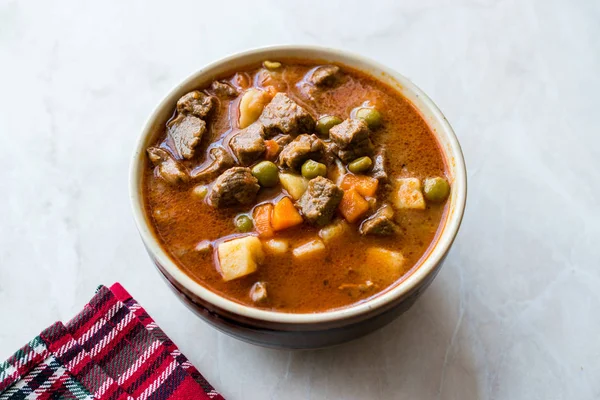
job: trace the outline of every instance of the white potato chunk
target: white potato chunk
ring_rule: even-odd
[[[425,201],[421,189],[421,181],[417,178],[398,178],[395,183],[395,187],[392,196],[393,205],[398,209],[426,209]]]
[[[308,185],[308,180],[301,176],[293,174],[287,173],[280,173],[279,175],[280,181],[283,187],[290,195],[294,200],[298,200],[307,189]]]
[[[295,258],[299,260],[302,260],[314,257],[322,254],[326,251],[325,245],[322,240],[316,239],[311,241],[297,247],[292,252]]]
[[[289,248],[289,244],[287,240],[279,239],[271,239],[264,242],[263,241],[263,245],[266,251],[272,254],[285,254]]]
[[[221,243],[218,247],[218,255],[221,275],[226,282],[252,273],[256,271],[258,266],[263,262],[265,257],[261,242],[256,236],[246,236]]]
[[[378,269],[381,271],[377,275],[385,275],[389,274],[393,278],[398,277],[402,274],[405,261],[404,256],[400,252],[388,250],[380,247],[371,247],[366,250],[366,263],[368,268],[374,271]]]
[[[328,243],[334,239],[338,239],[342,236],[349,231],[350,226],[348,224],[345,220],[337,220],[324,227],[320,230],[318,234],[321,239],[326,243]]]
[[[271,100],[271,96],[268,92],[255,88],[249,88],[243,95],[240,101],[239,123],[239,127],[242,129],[247,127],[257,120],[261,114],[264,108]]]
[[[267,298],[268,294],[267,293],[267,286],[265,282],[259,282],[261,281],[257,282],[251,287],[250,292],[250,296],[253,302],[256,303],[264,302]]]

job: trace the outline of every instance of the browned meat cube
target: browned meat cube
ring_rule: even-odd
[[[322,141],[315,135],[302,134],[284,147],[279,156],[279,164],[294,169],[299,169],[306,160],[311,159],[317,161],[323,160],[325,147]]]
[[[181,158],[189,159],[193,157],[195,152],[195,148],[200,141],[203,135],[206,131],[206,122],[192,115],[179,114],[176,119],[175,119],[168,124],[168,134],[171,138],[176,151]]]
[[[234,167],[227,170],[216,179],[208,196],[208,200],[209,204],[215,207],[224,207],[240,205],[247,205],[252,203],[255,199],[260,187],[257,180],[252,174],[250,168],[240,167]]]
[[[357,119],[349,119],[334,127],[329,130],[330,137],[337,147],[337,156],[345,162],[351,161],[359,157],[372,155],[373,151],[373,145],[370,139],[370,131],[367,125],[363,120]]]
[[[339,148],[337,154],[340,159],[346,163],[350,162],[360,157],[365,156],[370,156],[373,152],[373,144],[369,139],[364,141],[354,144],[343,149]]]
[[[311,75],[308,80],[315,86],[333,86],[337,80],[340,69],[338,66],[332,65],[325,65],[319,67],[315,69]]]
[[[219,146],[211,149],[209,153],[210,157],[212,160],[208,165],[198,170],[194,170],[192,174],[193,178],[199,180],[207,180],[212,179],[226,169],[232,167],[235,163],[235,161],[228,151]]]
[[[290,143],[293,139],[294,138],[290,135],[286,135],[282,134],[281,135],[277,135],[277,136],[273,138],[278,145],[283,148],[285,146]]]
[[[237,97],[239,94],[238,90],[228,83],[219,81],[214,81],[211,85],[211,90],[218,96],[226,98],[230,98]]]
[[[329,130],[330,137],[340,148],[344,148],[352,144],[361,142],[370,138],[370,131],[367,124],[362,119],[348,119],[339,124],[334,126]]]
[[[388,177],[387,173],[385,169],[385,161],[386,157],[384,149],[380,149],[373,157],[373,165],[371,173],[372,177],[381,181],[387,181]]]
[[[399,227],[394,221],[394,209],[388,204],[383,204],[374,214],[364,221],[362,223],[359,230],[362,235],[370,235],[387,236],[395,234],[399,232]]]
[[[249,165],[260,157],[266,149],[265,143],[263,137],[264,131],[264,127],[258,123],[254,123],[241,131],[233,137],[229,143],[230,147],[236,156],[240,164],[245,165]]]
[[[282,134],[280,134],[276,136],[271,139],[273,140],[277,143],[278,147],[277,151],[273,153],[272,154],[273,159],[277,159],[277,158],[285,146],[294,140],[292,135]]]
[[[281,93],[277,93],[272,100],[264,109],[258,120],[265,126],[265,131],[268,137],[281,133],[290,134],[294,135],[307,132],[312,132],[315,126],[315,122],[313,117],[307,111],[292,100],[285,94]]]
[[[187,172],[183,166],[172,158],[170,154],[165,150],[157,147],[151,147],[147,149],[148,156],[152,163],[156,166],[158,173],[163,179],[169,183],[174,184],[188,180],[189,176]]]
[[[330,222],[337,207],[342,199],[343,191],[327,178],[322,177],[318,177],[309,181],[308,188],[296,203],[296,207],[300,210],[304,218],[310,223],[317,226],[323,226]]]
[[[213,97],[199,91],[193,91],[188,93],[180,98],[177,103],[177,110],[181,113],[186,113],[191,114],[199,118],[204,119],[210,112],[214,106],[216,99]]]

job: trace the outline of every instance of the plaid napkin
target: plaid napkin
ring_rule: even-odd
[[[224,400],[177,348],[146,312],[120,284],[116,283],[110,289],[104,286],[99,287],[96,294],[78,315],[65,325],[57,321],[0,365],[0,399],[114,399],[167,400],[189,399]]]

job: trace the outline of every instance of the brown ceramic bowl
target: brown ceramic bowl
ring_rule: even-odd
[[[457,234],[462,218],[466,201],[466,170],[460,146],[450,125],[438,108],[421,90],[399,73],[364,57],[333,49],[310,46],[279,46],[253,50],[237,54],[208,65],[188,78],[170,92],[151,115],[136,145],[130,170],[130,193],[135,221],[148,252],[166,281],[179,297],[186,304],[199,316],[223,332],[245,341],[264,346],[302,349],[322,347],[341,343],[361,336],[383,326],[408,309],[431,282],[439,270]],[[366,301],[340,309],[315,313],[286,313],[255,308],[240,304],[219,295],[195,281],[179,268],[162,247],[154,234],[143,204],[142,191],[142,178],[146,154],[145,149],[153,140],[159,126],[163,125],[171,115],[178,98],[189,91],[208,84],[216,78],[250,65],[254,65],[266,59],[308,59],[345,65],[364,72],[395,88],[417,108],[434,133],[443,151],[448,167],[448,177],[451,183],[451,194],[449,200],[449,209],[435,242],[417,265],[397,283]]]

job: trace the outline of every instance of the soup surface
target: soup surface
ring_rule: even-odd
[[[416,265],[433,241],[443,216],[449,192],[443,155],[432,133],[416,109],[396,91],[371,77],[344,66],[324,65],[302,61],[267,62],[236,72],[182,97],[168,122],[158,130],[148,153],[143,186],[143,193],[147,215],[162,246],[181,269],[202,285],[234,301],[255,307],[286,312],[318,312],[346,306],[372,297],[399,280]]]

